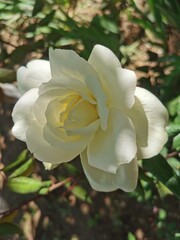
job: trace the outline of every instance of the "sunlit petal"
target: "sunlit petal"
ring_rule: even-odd
[[[167,124],[168,120],[168,114],[166,109],[163,105],[159,100],[158,98],[148,91],[142,88],[137,87],[135,93],[135,95],[140,102],[143,108],[147,118],[148,124],[147,144],[148,145],[143,147],[139,146],[138,151],[138,157],[139,159],[144,158],[150,158],[160,152],[164,144],[166,143],[167,139],[167,134],[165,128]],[[143,125],[141,125],[143,119],[136,125],[137,133],[139,130]],[[146,128],[144,133],[147,133]]]
[[[17,71],[17,80],[18,88],[21,94],[23,94],[29,90],[33,88],[37,88],[44,82],[50,81],[51,77],[50,65],[49,61],[38,59],[40,60],[34,60],[30,61],[27,65],[27,67],[20,67]]]
[[[136,188],[138,176],[138,166],[137,161],[136,159],[132,160],[130,164],[124,164],[119,167],[116,173],[110,173],[96,168],[89,165],[86,150],[85,151],[81,153],[80,158],[81,156],[81,162],[86,176],[92,188],[98,191],[108,192],[113,191],[119,189],[121,189],[127,192],[133,191]]]
[[[136,86],[136,76],[134,72],[129,70],[125,69],[122,68],[119,61],[112,51],[107,48],[100,45],[96,45],[92,51],[88,61],[94,68],[98,74],[100,78],[101,83],[107,95],[108,99],[108,106],[116,107],[122,110],[128,109],[132,107],[134,103],[134,93]]]
[[[34,115],[33,110],[34,104],[38,96],[38,89],[36,88],[34,88],[25,93],[18,101],[15,106],[12,113],[13,120],[15,124],[14,125],[12,129],[12,131],[14,135],[17,138],[23,141],[26,141],[26,134],[27,130],[31,123],[34,118]]]
[[[110,111],[108,123],[107,131],[102,131],[100,128],[95,135],[92,141],[89,145],[87,150],[88,158],[88,163],[92,166],[110,173],[116,173],[116,172],[120,165],[131,162],[136,155],[137,150],[136,141],[136,135],[135,130],[132,124],[130,119],[117,109],[111,109]]]

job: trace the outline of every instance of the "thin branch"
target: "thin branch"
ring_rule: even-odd
[[[35,196],[30,199],[26,201],[25,201],[16,207],[15,207],[3,212],[0,212],[0,217],[4,217],[15,211],[28,204],[29,202],[38,200],[38,199],[43,197],[44,196],[46,195],[37,195]],[[56,183],[55,183],[49,187],[49,190],[47,194],[50,193],[56,189],[64,185],[68,182],[70,182],[73,178],[74,177],[70,177],[60,182]]]
[[[15,48],[16,48],[18,47],[13,44],[9,42],[5,41],[1,39],[0,38],[0,42],[4,44],[9,45]]]
[[[174,152],[168,154],[166,158],[166,159],[177,156],[179,154],[178,151],[174,151]]]
[[[60,182],[54,184],[49,187],[49,192],[51,192],[60,187],[64,185],[66,185],[64,184],[72,180],[73,178],[74,177],[70,177]]]

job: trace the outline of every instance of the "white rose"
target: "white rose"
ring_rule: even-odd
[[[145,158],[149,158],[157,154],[162,148],[167,139],[165,128],[168,117],[166,109],[156,97],[148,91],[142,88],[136,87],[136,77],[135,72],[122,68],[116,56],[108,49],[100,45],[96,45],[93,50],[88,61],[84,60],[73,51],[69,50],[50,49],[50,66],[48,61],[36,60],[28,63],[27,68],[21,67],[18,71],[18,84],[22,92],[26,92],[15,105],[12,116],[15,124],[12,130],[15,136],[19,139],[26,142],[28,149],[33,153],[36,158],[45,163],[47,168],[51,168],[61,163],[68,162],[80,154],[81,162],[85,173],[92,187],[97,190],[106,192],[121,189],[125,191],[133,191],[136,187],[138,176],[138,159]]]

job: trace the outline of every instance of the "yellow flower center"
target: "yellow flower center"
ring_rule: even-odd
[[[85,100],[80,96],[76,93],[74,93],[63,98],[59,97],[54,99],[48,106],[47,110],[46,111],[46,116],[48,128],[50,128],[53,133],[58,136],[62,139],[70,141],[71,140],[77,140],[81,135],[81,130],[87,127],[94,122],[99,118],[99,116],[97,112],[97,105],[89,102]]]
[[[73,130],[87,126],[98,119],[98,113],[97,115],[96,105],[92,104],[87,101],[83,99],[78,95],[71,95],[64,100],[64,106],[66,106],[66,107],[64,111],[60,113],[60,124],[67,130]]]

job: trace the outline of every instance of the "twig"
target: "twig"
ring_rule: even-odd
[[[1,39],[0,38],[0,42],[4,44],[9,45],[15,48],[16,48],[18,47],[13,44],[9,42],[5,41]]]
[[[28,204],[29,202],[38,200],[38,199],[43,197],[44,196],[46,195],[37,195],[35,196],[30,199],[26,201],[25,201],[16,207],[15,207],[3,212],[0,212],[0,217],[4,217],[15,211]],[[60,182],[56,183],[55,183],[49,187],[48,192],[49,193],[62,186],[65,185],[65,184],[73,179],[73,177],[70,177]]]
[[[177,156],[178,155],[178,151],[173,151],[175,152],[170,153],[167,155],[167,159],[173,157]]]
[[[66,183],[72,180],[73,178],[74,177],[70,177],[60,182],[56,183],[49,187],[49,192],[51,192],[56,189],[62,186]]]

